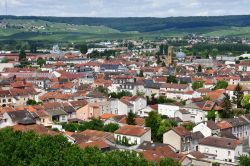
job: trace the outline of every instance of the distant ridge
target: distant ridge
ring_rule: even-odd
[[[159,31],[170,30],[177,29],[175,30],[184,29],[189,29],[211,27],[243,27],[250,26],[250,15],[242,15],[220,16],[201,16],[179,17],[169,17],[165,18],[147,17],[126,17],[118,18],[84,17],[68,17],[32,16],[5,16],[0,16],[0,20],[5,19],[36,19],[41,20],[58,23],[64,23],[80,25],[100,26],[101,25],[116,29],[123,32],[126,31],[150,32]]]

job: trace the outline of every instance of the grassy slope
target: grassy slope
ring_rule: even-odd
[[[108,27],[102,26],[75,25],[63,23],[54,23],[46,21],[38,20],[27,20],[5,19],[4,21],[10,24],[18,24],[24,25],[29,27],[34,26],[47,26],[46,30],[40,30],[35,32],[31,32],[24,29],[19,29],[15,28],[9,29],[0,29],[0,40],[39,40],[62,41],[70,41],[95,40],[101,40],[124,39],[138,39],[142,37],[145,39],[149,39],[162,38],[172,36],[184,36],[189,33],[194,33],[203,34],[207,36],[237,36],[246,37],[250,38],[250,27],[216,27],[200,28],[178,29],[179,30],[173,29],[164,30],[153,32],[146,32],[142,33],[136,32],[121,32],[117,30]]]

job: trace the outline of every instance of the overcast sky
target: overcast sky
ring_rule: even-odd
[[[0,15],[4,15],[6,13],[5,6],[5,1],[7,1],[7,15],[19,15],[28,16],[32,15],[39,16],[61,16],[104,17],[159,17],[182,16],[202,16],[225,15],[233,15],[250,14],[250,0],[0,0]]]

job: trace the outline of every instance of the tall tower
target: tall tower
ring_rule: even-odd
[[[172,63],[173,47],[171,45],[170,47],[169,45],[168,50],[167,63],[165,64],[168,64],[170,66]]]

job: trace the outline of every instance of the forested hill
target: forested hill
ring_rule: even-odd
[[[210,27],[223,27],[227,26],[240,27],[250,26],[250,15],[240,15],[236,16],[220,16],[198,17],[172,17],[164,18],[144,17],[140,17],[118,18],[102,18],[80,17],[51,17],[29,16],[0,16],[0,20],[5,19],[37,19],[51,22],[72,24],[83,25],[97,26],[101,25],[105,26],[122,31],[130,31],[147,32],[160,31],[172,29],[184,29]]]

